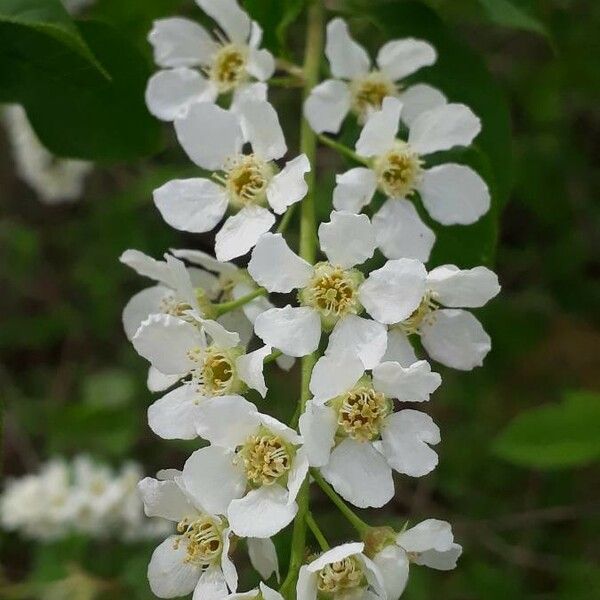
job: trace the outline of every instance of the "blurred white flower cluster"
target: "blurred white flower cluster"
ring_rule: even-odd
[[[491,346],[490,338],[470,310],[486,305],[500,290],[496,275],[483,265],[462,269],[452,264],[426,268],[436,236],[417,213],[417,199],[440,225],[472,224],[489,210],[490,198],[486,182],[469,166],[451,162],[429,164],[432,154],[471,144],[482,124],[467,106],[451,102],[429,85],[404,86],[399,80],[436,61],[436,51],[429,43],[413,38],[388,42],[378,53],[376,69],[339,17],[328,23],[325,50],[333,77],[317,85],[319,56],[298,77],[298,66],[287,71],[305,86],[303,138],[302,153],[281,164],[288,149],[276,110],[269,102],[267,85],[277,63],[267,50],[260,50],[261,30],[234,0],[196,0],[219,27],[213,36],[192,20],[177,18],[157,20],[149,36],[160,71],[150,79],[145,100],[156,117],[172,122],[182,149],[208,176],[166,182],[154,192],[154,202],[167,224],[184,232],[203,233],[216,229],[215,256],[196,250],[171,250],[161,261],[129,249],[120,260],[157,284],[134,295],[123,312],[124,328],[136,351],[150,363],[148,388],[164,393],[148,410],[149,427],[163,439],[204,439],[180,469],[167,469],[139,483],[147,514],[173,520],[177,530],[154,551],[148,571],[152,591],[162,599],[194,593],[194,600],[282,598],[263,581],[257,590],[237,594],[238,576],[233,560],[244,537],[250,560],[265,581],[279,569],[272,537],[294,522],[289,571],[280,589],[284,596],[305,599],[397,600],[405,588],[410,563],[440,570],[453,569],[462,550],[447,522],[431,518],[401,530],[369,526],[357,517],[347,503],[361,508],[385,506],[394,496],[393,472],[421,478],[437,467],[440,429],[422,407],[443,381],[424,357],[454,369],[469,370],[481,365]],[[327,222],[314,223],[314,184],[316,136],[362,165],[338,176],[332,198],[318,197],[333,207]],[[309,508],[309,488],[316,481],[354,526],[361,540],[330,548]],[[289,369],[295,358],[302,359],[301,391],[289,390],[289,402],[298,406],[288,425],[267,414],[269,392],[264,372],[272,362]],[[362,128],[353,151],[320,132],[337,132],[350,112]],[[293,251],[285,237],[294,207],[300,204],[300,253]],[[323,553],[307,560],[306,527],[310,528]],[[360,214],[376,197],[382,200],[381,209]],[[320,3],[313,3],[309,11],[323,14]],[[245,268],[227,261],[243,259]]]
[[[114,538],[124,541],[134,541],[159,537],[171,531],[169,523],[159,519],[149,519],[145,516],[136,486],[142,474],[140,466],[133,463],[126,464],[118,471],[97,463],[87,456],[81,455],[69,462],[62,460],[53,460],[44,464],[36,474],[29,474],[17,479],[8,480],[0,498],[0,521],[4,529],[18,532],[27,538],[45,541],[57,540],[72,534],[84,534],[96,538]]]

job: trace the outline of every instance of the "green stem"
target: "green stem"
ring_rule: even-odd
[[[282,356],[283,352],[277,349],[275,349],[270,354],[266,356],[263,362],[266,364],[274,361],[281,356]]]
[[[325,135],[319,133],[318,138],[320,142],[336,151],[347,158],[353,161],[366,166],[370,164],[366,158],[362,157],[348,147]]]
[[[291,76],[287,77],[272,77],[269,81],[269,85],[272,86],[287,88],[296,88],[303,87],[303,81],[296,77]]]
[[[323,478],[319,471],[316,469],[311,469],[310,472],[313,478],[325,493],[352,525],[362,538],[363,538],[370,526],[357,515],[353,511],[335,491]]]
[[[308,526],[319,544],[321,550],[325,551],[329,549],[330,547],[324,535],[320,529],[313,516],[312,512],[308,512],[306,516],[306,521]]]
[[[258,297],[267,295],[267,290],[263,288],[257,288],[257,289],[235,300],[214,305],[215,313],[215,318],[241,307]]]

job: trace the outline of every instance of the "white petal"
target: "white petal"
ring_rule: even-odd
[[[487,302],[498,294],[500,290],[497,275],[486,267],[480,266],[474,268],[462,270],[454,265],[443,265],[432,270],[428,276],[428,287],[436,293],[436,300],[446,307],[458,307],[475,308],[484,306]]]
[[[307,355],[317,349],[321,334],[321,325],[319,315],[313,310],[306,307],[299,307],[295,308],[288,305],[283,308],[275,308],[267,311],[258,316],[255,322],[255,333],[267,344],[280,350],[290,356],[298,357]]]
[[[415,477],[423,476],[430,472],[437,466],[438,460],[437,454],[427,445],[440,443],[440,434],[439,429],[428,415],[422,412],[410,409],[406,409],[393,414],[386,418],[384,428],[382,432],[383,449],[389,463],[396,471]]]
[[[301,258],[292,251],[281,234],[264,233],[257,242],[248,265],[248,272],[257,283],[271,292],[289,293],[296,288],[301,288],[305,286],[313,275],[314,269],[308,262]]]
[[[228,596],[228,591],[224,575],[221,569],[216,566],[211,566],[201,574],[191,600],[225,600]]]
[[[474,223],[490,209],[490,194],[486,183],[474,170],[464,165],[454,164],[443,164],[424,171],[423,179],[419,186],[419,192],[424,205],[432,218],[444,225],[468,225]]]
[[[256,407],[241,396],[223,396],[206,399],[199,405],[196,421],[198,434],[213,444],[233,450],[238,446],[244,443],[248,436],[252,434],[259,426],[260,422]]]
[[[177,117],[183,116],[193,102],[202,101],[214,101],[216,95],[214,87],[195,70],[184,67],[180,67],[175,69],[159,71],[149,79],[145,93],[145,99],[149,112],[158,118],[165,121],[172,121]]]
[[[303,112],[312,129],[317,133],[327,132],[336,134],[338,132],[343,121],[350,109],[351,103],[351,93],[347,84],[338,80],[329,79],[322,82],[313,88],[304,103]]]
[[[429,401],[430,395],[441,385],[441,378],[439,374],[431,371],[431,367],[427,361],[421,360],[405,368],[397,362],[384,362],[373,369],[373,380],[375,389],[389,397],[398,399],[402,401],[420,402]]]
[[[383,577],[379,569],[372,560],[363,554],[358,554],[357,559],[362,567],[368,583],[373,592],[367,591],[371,598],[378,598],[382,600],[387,600]]]
[[[338,78],[351,79],[359,75],[365,74],[369,69],[371,64],[368,54],[362,46],[353,40],[349,32],[347,24],[340,18],[334,18],[327,25],[327,30],[325,52],[330,64],[331,71],[334,77]]]
[[[164,375],[154,367],[150,365],[147,378],[147,386],[150,392],[161,392],[166,390],[172,386],[185,376],[185,374]]]
[[[287,147],[277,113],[273,107],[268,101],[254,100],[248,100],[239,104],[238,110],[245,139],[251,144],[253,152],[263,159],[268,161],[281,158],[287,152]]]
[[[199,6],[203,9],[205,13],[212,17],[232,42],[243,43],[247,41],[250,35],[251,27],[251,22],[249,17],[246,12],[242,10],[236,0],[196,0]]]
[[[306,406],[304,413],[300,416],[299,423],[299,429],[304,441],[304,447],[307,453],[310,466],[315,467],[320,467],[326,464],[329,460],[331,449],[334,445],[335,441],[334,437],[337,427],[337,421],[335,411],[327,405],[318,406],[313,401],[309,401]]]
[[[186,489],[198,505],[211,514],[225,514],[231,501],[242,496],[246,486],[246,479],[242,467],[236,464],[234,453],[226,449],[215,446],[208,446],[194,452],[185,463],[183,471],[183,479]]]
[[[384,457],[375,449],[371,443],[364,443],[347,438],[332,451],[329,463],[320,470],[324,477],[344,499],[361,508],[370,507],[380,507],[386,504],[394,495],[394,485],[392,477],[392,472]]]
[[[202,319],[201,323],[204,330],[211,338],[213,344],[223,349],[228,349],[239,345],[240,339],[238,333],[228,331],[224,326],[214,320]]]
[[[242,310],[238,309],[226,313],[219,317],[218,316],[217,322],[230,332],[236,332],[239,337],[240,343],[243,347],[247,347],[254,334],[252,323],[247,318]]]
[[[288,504],[288,491],[276,483],[270,486],[264,486],[252,490],[241,499],[233,500],[230,505],[227,514],[229,522],[235,534],[241,537],[256,537],[260,538],[271,537],[283,529],[293,520],[298,508],[295,502]]]
[[[374,216],[372,222],[376,235],[378,245],[384,255],[388,258],[414,258],[424,262],[428,261],[435,239],[435,234],[420,218],[412,202],[401,199],[388,199]]]
[[[148,568],[148,579],[152,593],[160,598],[173,598],[190,594],[198,582],[202,567],[186,561],[187,553],[187,544],[184,539],[177,543],[181,536],[172,535],[156,548],[152,554]]]
[[[380,69],[392,80],[399,80],[411,74],[424,67],[434,64],[437,58],[436,49],[427,42],[423,40],[412,38],[404,38],[406,39],[393,40],[388,42],[382,46],[378,53],[377,59],[377,63]]]
[[[380,155],[390,149],[394,143],[398,129],[400,117],[402,109],[402,104],[397,98],[391,97],[386,97],[383,101],[381,109],[373,112],[369,115],[356,144],[356,151],[359,155],[367,157]]]
[[[153,478],[147,477],[138,482],[137,488],[141,499],[144,505],[145,514],[149,517],[158,517],[178,522],[186,516],[194,515],[196,511],[178,485],[173,480],[161,481]]]
[[[396,543],[408,552],[423,552],[429,550],[445,551],[450,549],[453,543],[453,536],[451,527],[448,522],[435,519],[427,519],[407,530],[398,534]]]
[[[274,572],[279,582],[279,567],[278,558],[274,544],[270,538],[253,538],[251,537],[247,539],[248,552],[250,561],[253,567],[260,575],[265,580],[269,579]]]
[[[239,378],[243,381],[251,388],[257,390],[264,399],[267,392],[263,371],[264,365],[264,360],[271,352],[271,346],[265,346],[247,354],[241,355],[236,361],[236,368]]]
[[[349,315],[338,321],[329,337],[326,355],[332,355],[347,351],[355,353],[362,361],[365,369],[371,369],[378,364],[386,351],[387,341],[387,334],[386,327],[378,322],[353,315]]]
[[[151,315],[140,327],[132,340],[134,347],[139,354],[146,359],[161,372],[166,375],[182,373],[186,373],[195,365],[188,356],[188,351],[203,346],[203,339],[198,329],[189,323],[170,315]]]
[[[262,82],[253,82],[239,85],[234,91],[229,110],[239,116],[240,114],[241,108],[245,102],[252,100],[266,101],[267,99],[268,85]]]
[[[123,325],[127,338],[131,340],[139,328],[142,322],[146,320],[149,315],[161,312],[161,304],[165,296],[169,295],[169,289],[163,286],[152,286],[141,291],[136,294],[129,300],[122,313],[122,319]]]
[[[260,25],[255,21],[251,21],[251,29],[250,36],[248,42],[248,46],[251,48],[258,48],[262,41],[263,35],[263,31]]]
[[[360,212],[365,205],[369,204],[376,190],[377,186],[376,176],[371,169],[364,167],[357,167],[336,176],[336,185],[333,192],[333,205],[336,210],[343,210],[356,213]]]
[[[273,304],[265,296],[259,297],[245,304],[242,308],[243,313],[252,326],[259,313],[260,314],[273,307]],[[256,285],[242,281],[233,287],[232,294],[233,299],[238,299],[256,290]]]
[[[380,571],[383,577],[384,586],[387,594],[387,600],[398,600],[405,588],[408,580],[409,570],[409,563],[405,550],[394,544],[390,544],[385,547],[373,557],[373,561]]]
[[[176,299],[182,301],[189,305],[193,311],[199,312],[199,307],[196,293],[192,284],[189,272],[182,261],[169,254],[165,254],[165,258],[170,272]]]
[[[307,452],[303,446],[298,449],[294,458],[292,466],[288,474],[287,489],[288,487],[288,504],[295,502],[300,489],[308,474],[309,464],[307,456]]]
[[[320,224],[318,234],[321,248],[328,258],[330,263],[346,268],[352,267],[363,262],[372,256],[377,246],[374,231],[367,215],[359,215],[348,212],[332,211],[330,217],[330,222]]]
[[[231,263],[218,261],[217,259],[206,253],[200,250],[184,249],[172,249],[171,253],[177,257],[216,273],[225,275],[230,278],[234,279],[238,274],[240,270],[237,266]]]
[[[264,208],[256,206],[247,206],[236,214],[228,218],[221,229],[217,234],[215,240],[215,251],[217,258],[221,261],[227,261],[245,255],[256,243],[262,234],[266,233],[275,224],[275,217],[271,212]]]
[[[212,103],[199,102],[191,105],[184,116],[176,118],[174,122],[178,140],[184,150],[193,162],[203,168],[214,171],[222,168],[226,159],[231,156],[239,154],[244,140],[241,127],[236,116]]]
[[[418,116],[412,124],[409,133],[408,143],[414,151],[420,154],[427,154],[438,151],[447,150],[457,145],[468,146],[481,130],[481,123],[479,118],[472,112],[470,108],[462,104],[452,103],[437,107]]]
[[[304,175],[312,170],[306,154],[301,154],[292,160],[287,162],[283,169],[273,177],[267,188],[267,197],[269,204],[276,214],[282,215],[287,209],[287,207],[303,199],[307,193],[308,187]]]
[[[410,127],[414,121],[421,113],[434,109],[447,103],[447,99],[443,93],[437,89],[427,84],[422,83],[411,86],[401,92],[398,97],[403,104],[401,119]]]
[[[341,394],[351,389],[358,380],[364,373],[365,368],[361,359],[355,354],[347,350],[335,353],[329,353],[319,358],[312,371],[310,382],[310,390],[320,404]]]
[[[300,569],[296,589],[296,596],[297,600],[317,600],[317,573],[309,571],[307,566],[303,565]]]
[[[388,331],[387,348],[383,360],[388,361],[394,361],[400,363],[402,366],[407,367],[418,361],[413,348],[408,338],[402,330],[398,328],[393,328]]]
[[[259,585],[262,596],[266,600],[283,600],[282,595],[278,592],[267,586],[262,582],[260,582]]]
[[[369,276],[359,289],[359,298],[364,307],[375,320],[385,324],[391,324],[400,322],[408,318],[419,305],[425,291],[426,271],[424,266],[419,260],[403,258],[396,260],[390,260],[381,268],[371,272]]]
[[[197,437],[196,423],[198,416],[199,403],[204,399],[197,391],[194,385],[184,384],[171,391],[148,407],[148,424],[155,434],[164,439],[184,439],[189,440]]]
[[[296,359],[293,357],[283,354],[276,359],[276,363],[279,368],[287,372],[295,365]]]
[[[131,268],[137,273],[141,275],[152,279],[169,287],[173,287],[173,283],[171,279],[171,273],[165,261],[159,261],[137,250],[130,249],[123,252],[119,258],[119,261]]]
[[[184,18],[167,18],[154,21],[153,27],[148,36],[148,40],[153,47],[155,63],[162,67],[196,66],[209,63],[211,56],[218,47],[206,30],[195,22]]]
[[[247,72],[261,82],[266,81],[271,78],[275,71],[275,60],[272,54],[267,49],[261,49],[251,48],[249,51],[248,59],[246,67]]]
[[[263,413],[259,413],[258,415],[262,425],[268,430],[281,437],[290,444],[294,445],[298,445],[302,443],[302,439],[295,429],[293,429],[270,415]]]
[[[222,534],[223,546],[221,557],[221,568],[227,587],[235,592],[237,590],[238,580],[238,576],[236,568],[229,556],[231,545],[231,539],[232,533],[230,528],[224,529]]]
[[[425,321],[421,327],[421,339],[423,346],[431,358],[449,367],[461,370],[470,370],[483,364],[483,360],[491,348],[491,341],[481,324],[471,313],[462,310],[448,309],[444,309],[433,312],[433,318]]]
[[[430,550],[424,552],[415,557],[415,564],[426,566],[435,569],[445,571],[454,569],[458,559],[462,553],[462,548],[459,544],[453,543],[449,550],[444,551]]]
[[[323,553],[317,558],[307,565],[308,571],[313,573],[317,572],[327,565],[332,563],[341,561],[345,558],[362,553],[364,549],[364,544],[360,542],[350,542],[348,543],[342,544],[328,550]]]

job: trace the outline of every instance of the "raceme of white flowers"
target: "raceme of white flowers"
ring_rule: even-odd
[[[149,362],[148,388],[161,396],[147,409],[150,428],[163,439],[203,440],[180,469],[167,469],[139,484],[147,515],[171,520],[177,528],[153,553],[148,571],[150,585],[157,597],[170,598],[193,593],[194,600],[249,599],[281,600],[295,587],[297,599],[334,598],[398,600],[407,583],[410,564],[452,570],[462,551],[447,522],[431,518],[396,531],[389,527],[369,527],[349,507],[384,507],[394,496],[393,473],[421,478],[437,467],[440,430],[424,408],[443,380],[426,359],[465,372],[482,365],[492,341],[470,309],[482,307],[501,290],[496,275],[483,265],[464,270],[453,264],[425,267],[436,237],[420,218],[413,202],[417,194],[431,217],[443,225],[470,225],[489,210],[490,198],[486,183],[472,168],[453,162],[427,163],[431,154],[470,144],[481,130],[480,121],[467,106],[449,101],[440,91],[419,82],[407,88],[402,79],[436,62],[436,51],[427,41],[410,38],[390,41],[379,50],[374,68],[366,51],[351,38],[346,22],[336,17],[327,24],[325,52],[333,76],[308,91],[303,114],[316,134],[338,132],[349,113],[363,126],[352,154],[359,166],[337,176],[329,218],[312,231],[320,254],[314,263],[293,251],[286,236],[289,212],[311,192],[304,176],[316,169],[305,153],[282,161],[288,150],[277,113],[268,100],[268,82],[279,63],[260,46],[261,30],[234,0],[196,0],[217,27],[212,34],[193,21],[177,17],[156,21],[148,37],[161,70],[148,83],[146,98],[151,113],[172,124],[181,147],[202,171],[197,178],[169,181],[154,191],[154,202],[168,225],[191,234],[216,231],[215,256],[196,249],[171,249],[160,261],[133,249],[123,253],[120,260],[153,283],[130,299],[123,312],[123,326],[136,351]],[[358,538],[331,549],[306,510],[306,487],[314,481],[324,489],[357,530]],[[287,425],[269,415],[268,367],[290,368],[298,357],[308,369],[296,417]],[[304,518],[323,552],[308,559],[304,549],[278,591],[266,583],[271,576],[279,582],[278,557],[271,537]],[[234,558],[245,551],[263,580],[255,590],[239,593]],[[362,212],[378,192],[387,199],[372,218]],[[287,69],[292,78],[300,68]],[[241,259],[245,267],[227,261]]]
[[[148,519],[144,514],[143,506],[136,488],[142,474],[140,466],[134,463],[125,464],[118,472],[94,461],[88,456],[80,455],[69,462],[59,459],[50,461],[42,465],[38,473],[26,475],[20,478],[8,480],[0,498],[0,521],[4,530],[17,531],[27,538],[45,541],[57,540],[75,533],[88,535],[95,538],[113,538],[126,542],[163,537],[171,530],[170,524],[162,519]]]

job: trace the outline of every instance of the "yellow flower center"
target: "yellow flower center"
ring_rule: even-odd
[[[318,572],[317,581],[317,589],[323,594],[333,595],[351,590],[359,587],[364,584],[364,574],[361,565],[355,557],[351,556],[329,564],[324,567]]]
[[[362,442],[370,441],[378,437],[383,421],[390,411],[390,403],[384,394],[376,391],[368,385],[362,385],[353,389],[333,402],[337,408],[339,432],[343,435]]]
[[[187,518],[185,518],[177,524],[177,532],[181,535],[173,542],[176,549],[183,540],[187,540],[187,554],[185,562],[200,566],[207,566],[216,563],[221,555],[223,549],[222,532],[218,523],[211,517],[205,515],[193,521]]]
[[[414,152],[406,142],[397,140],[394,148],[375,159],[373,167],[377,178],[379,188],[386,196],[394,198],[402,198],[407,197],[414,193],[416,187],[422,177],[422,162],[418,154]]]
[[[375,70],[364,76],[359,77],[353,80],[350,85],[351,95],[351,106],[358,119],[359,123],[364,123],[369,114],[374,111],[380,110],[385,97],[390,96],[396,96],[398,92],[396,84],[388,77],[379,71]]]
[[[434,292],[428,290],[424,295],[419,305],[408,318],[399,324],[398,327],[408,335],[414,334],[418,334],[421,326],[426,320],[432,320],[434,317],[433,313],[439,307],[439,303],[436,300]]]
[[[242,392],[245,384],[238,378],[235,363],[242,351],[239,347],[223,349],[210,345],[207,349],[196,348],[188,352],[188,357],[198,364],[192,371],[192,379],[197,383],[199,392],[210,396],[219,396]]]
[[[248,155],[241,155],[228,159],[223,175],[214,175],[215,179],[225,186],[231,205],[239,209],[249,205],[264,205],[266,201],[266,190],[274,174],[274,167],[269,163],[262,160],[253,154]]]
[[[256,486],[271,485],[287,474],[291,467],[292,459],[290,450],[284,440],[279,436],[268,433],[257,435],[253,435],[249,437],[239,453],[242,458],[247,477],[250,483]]]
[[[246,66],[247,62],[247,53],[245,49],[234,44],[228,44],[221,47],[214,56],[212,64],[208,72],[208,76],[217,86],[220,93],[225,93],[231,91],[237,87],[247,76]]]

